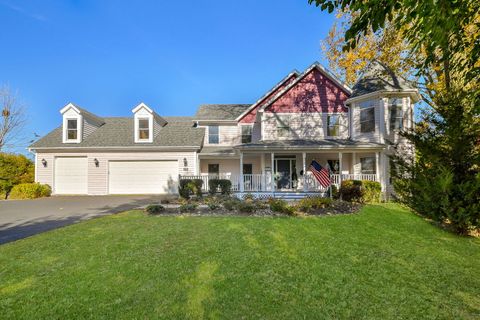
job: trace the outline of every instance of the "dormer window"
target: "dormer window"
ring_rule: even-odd
[[[67,140],[70,141],[77,141],[78,137],[78,120],[76,119],[67,119]]]
[[[149,119],[145,118],[144,119],[140,118],[142,119],[138,119],[138,140],[143,141],[148,141],[150,138],[150,132],[149,123]]]

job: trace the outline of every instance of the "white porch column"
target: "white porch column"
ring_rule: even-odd
[[[240,192],[244,193],[244,184],[243,167],[243,154],[244,153],[240,152],[240,184]]]
[[[305,192],[307,191],[306,176],[306,154],[304,151],[302,154],[303,164],[302,168],[303,172],[303,191]]]
[[[271,155],[271,191],[273,192],[275,191],[275,187],[274,170],[274,152],[272,152]]]
[[[380,165],[379,160],[380,162],[380,156],[379,152],[377,152],[375,153],[376,159],[376,181],[377,181],[381,183],[381,180],[379,175],[380,171]]]
[[[265,153],[262,153],[260,158],[261,164],[261,191],[264,191],[265,189],[266,178],[265,165]]]
[[[340,186],[341,185],[342,179],[342,174],[343,162],[342,160],[343,156],[342,152],[339,152],[339,156],[338,154],[339,160],[339,178],[338,182]]]
[[[356,158],[356,152],[353,152],[352,155],[352,163],[351,174],[355,174],[355,169],[357,158],[356,160],[357,156]]]

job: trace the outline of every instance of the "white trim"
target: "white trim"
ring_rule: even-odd
[[[81,114],[77,114],[77,116],[73,116],[63,117],[62,131],[62,142],[65,143],[79,143],[82,141],[83,131],[83,117]],[[77,139],[68,139],[68,120],[76,120],[77,122]]]
[[[74,109],[79,115],[81,112],[74,104],[70,102],[71,103],[69,103],[60,110],[60,113],[63,114],[70,109]]]
[[[136,107],[132,109],[132,113],[136,113],[137,112],[143,108],[145,108],[149,113],[153,113],[153,110],[146,105],[145,103],[141,102],[141,103],[136,106]]]
[[[421,100],[421,97],[417,89],[409,89],[407,90],[381,90],[354,97],[350,98],[348,98],[344,103],[348,104],[359,101],[372,99],[380,97],[401,96],[408,96],[412,98],[413,98],[414,102]]]
[[[75,146],[73,147],[64,146],[60,147],[39,147],[31,148],[31,150],[44,150],[42,151],[49,150],[75,150],[79,149],[86,150],[90,149],[95,150],[95,149],[110,150],[110,151],[115,150],[119,150],[123,151],[126,149],[132,151],[151,151],[164,150],[169,150],[174,149],[172,150],[180,149],[197,150],[201,148],[201,146],[104,146],[106,147],[96,146],[94,147],[90,146],[86,147],[82,146]]]
[[[38,167],[37,169],[38,161],[38,155],[35,151],[35,155],[34,162],[35,160],[34,173],[34,182],[38,182]]]

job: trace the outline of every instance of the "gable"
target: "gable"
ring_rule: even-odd
[[[347,112],[347,108],[344,106],[344,102],[349,98],[349,93],[317,68],[313,68],[297,82],[289,88],[279,97],[265,107],[265,112],[280,113],[291,113],[336,112]]]
[[[285,79],[283,83],[282,83],[256,103],[256,106],[253,108],[241,118],[239,122],[242,123],[251,123],[255,122],[256,115],[259,108],[268,101],[283,90],[290,84],[298,77],[297,73],[293,73],[286,79]]]

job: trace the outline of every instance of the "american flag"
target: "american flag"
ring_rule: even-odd
[[[328,168],[322,167],[319,163],[314,160],[311,163],[309,168],[312,173],[315,177],[322,187],[326,188],[330,186],[331,185],[330,172]]]

